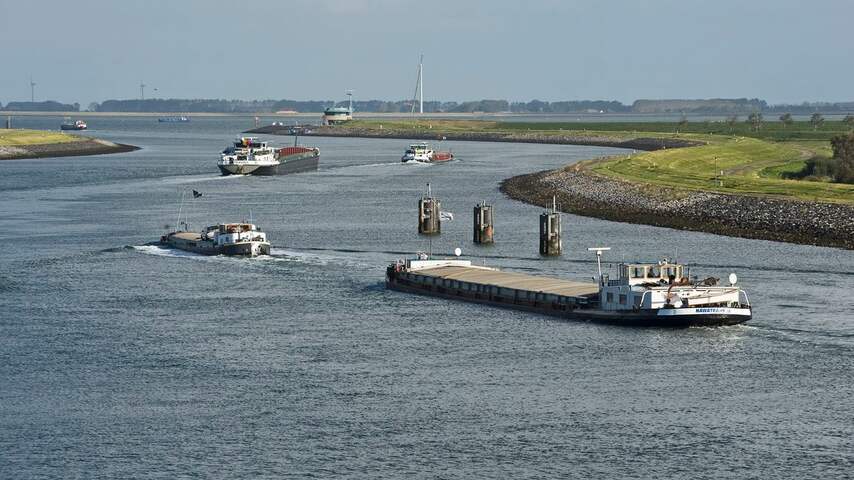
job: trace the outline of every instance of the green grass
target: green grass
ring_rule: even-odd
[[[58,132],[36,130],[14,129],[8,130],[4,129],[0,129],[0,147],[7,146],[22,146],[40,144],[65,143],[79,141],[83,139],[80,137]]]
[[[770,142],[753,138],[742,137],[723,140],[696,147],[655,151],[631,156],[622,156],[606,162],[597,163],[592,167],[595,172],[623,180],[684,189],[783,197],[805,200],[854,204],[854,185],[824,182],[789,180],[781,178],[784,171],[799,171],[811,150],[804,150],[802,145],[785,142]]]
[[[508,122],[466,120],[384,119],[380,120],[355,120],[337,128],[355,128],[390,132],[433,133],[479,132],[539,136],[579,136],[629,139],[641,137],[676,138],[703,142],[703,146],[662,150],[617,157],[608,161],[592,163],[590,168],[600,174],[628,181],[686,189],[757,195],[766,195],[815,201],[854,203],[854,185],[824,182],[783,179],[783,174],[800,171],[806,160],[815,156],[831,157],[829,138],[850,132],[852,127],[840,121],[827,121],[817,128],[805,120],[788,125],[777,122],[764,123],[759,130],[742,121],[731,126],[723,122],[691,122],[682,125],[672,122],[566,122],[554,123]]]

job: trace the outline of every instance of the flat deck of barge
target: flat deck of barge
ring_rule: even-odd
[[[597,285],[593,283],[578,282],[550,277],[534,276],[521,273],[503,271],[473,266],[451,266],[420,269],[413,273],[421,275],[444,279],[509,289],[571,297],[587,297],[598,294],[599,289]]]

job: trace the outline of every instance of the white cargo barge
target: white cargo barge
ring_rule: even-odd
[[[635,326],[681,327],[733,325],[751,320],[752,312],[746,293],[735,285],[735,276],[731,275],[732,286],[717,286],[715,279],[707,279],[701,282],[689,280],[686,266],[665,261],[652,264],[619,264],[619,278],[613,280],[600,272],[599,283],[577,282],[563,279],[499,271],[498,269],[472,265],[470,261],[455,259],[431,260],[423,256],[416,260],[397,261],[387,268],[386,277],[387,287],[395,290],[487,304],[541,313],[569,319]]]

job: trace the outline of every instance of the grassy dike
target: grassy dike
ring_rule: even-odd
[[[854,249],[854,186],[823,181],[791,180],[785,178],[785,173],[800,171],[809,158],[831,156],[829,138],[846,133],[852,128],[841,122],[826,122],[818,127],[804,121],[786,125],[779,122],[763,124],[758,130],[744,123],[729,124],[722,122],[666,123],[655,122],[609,123],[569,122],[555,123],[505,122],[464,120],[382,120],[355,120],[343,125],[315,129],[311,135],[351,137],[513,142],[612,146],[636,150],[630,154],[585,161],[559,169],[517,176],[503,181],[500,190],[511,198],[543,206],[555,195],[565,211],[604,219],[751,238]],[[287,134],[287,127],[261,127],[256,133]]]
[[[52,131],[17,129],[0,129],[0,160],[5,160],[70,156],[91,155],[126,152],[139,149],[134,146],[114,143],[104,140]]]
[[[358,120],[329,129],[346,136],[348,132],[361,136],[466,139],[510,141],[618,146],[648,151],[585,164],[586,168],[596,174],[628,182],[669,187],[680,190],[760,195],[809,201],[854,204],[854,185],[816,181],[790,180],[783,178],[784,173],[799,171],[808,159],[815,156],[831,156],[829,140],[832,136],[847,133],[851,128],[841,122],[826,122],[817,129],[808,122],[795,122],[789,126],[778,122],[764,124],[758,130],[743,122],[732,125],[721,122],[696,122],[684,124],[657,122],[641,122],[587,123],[577,122],[547,123],[458,120]]]

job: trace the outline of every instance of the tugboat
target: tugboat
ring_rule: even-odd
[[[86,123],[82,120],[78,120],[72,123],[69,118],[66,118],[60,126],[60,130],[86,130],[88,127]]]
[[[185,230],[172,232],[162,236],[159,242],[163,245],[203,255],[219,255],[252,257],[270,254],[270,244],[267,240],[265,232],[260,231],[253,223],[225,223],[206,227],[200,232],[194,232],[186,231],[187,224],[183,223]]]
[[[318,170],[319,161],[319,149],[297,145],[276,149],[254,137],[240,137],[233,144],[222,152],[218,165],[222,175],[280,175]]]
[[[434,151],[428,144],[423,142],[421,143],[411,144],[404,154],[401,158],[402,163],[439,163],[453,160],[454,156],[451,152]]]
[[[434,260],[423,254],[414,260],[398,261],[388,266],[386,273],[386,286],[390,289],[536,312],[568,319],[632,326],[673,327],[716,326],[740,324],[752,319],[752,308],[745,292],[736,286],[737,276],[730,273],[728,286],[717,285],[718,279],[711,277],[701,281],[691,277],[687,266],[666,260],[655,263],[625,263],[618,266],[618,278],[612,279],[601,271],[601,254],[609,248],[587,249],[596,252],[599,269],[598,284],[501,271],[494,268],[472,265],[470,261],[455,259]]]

